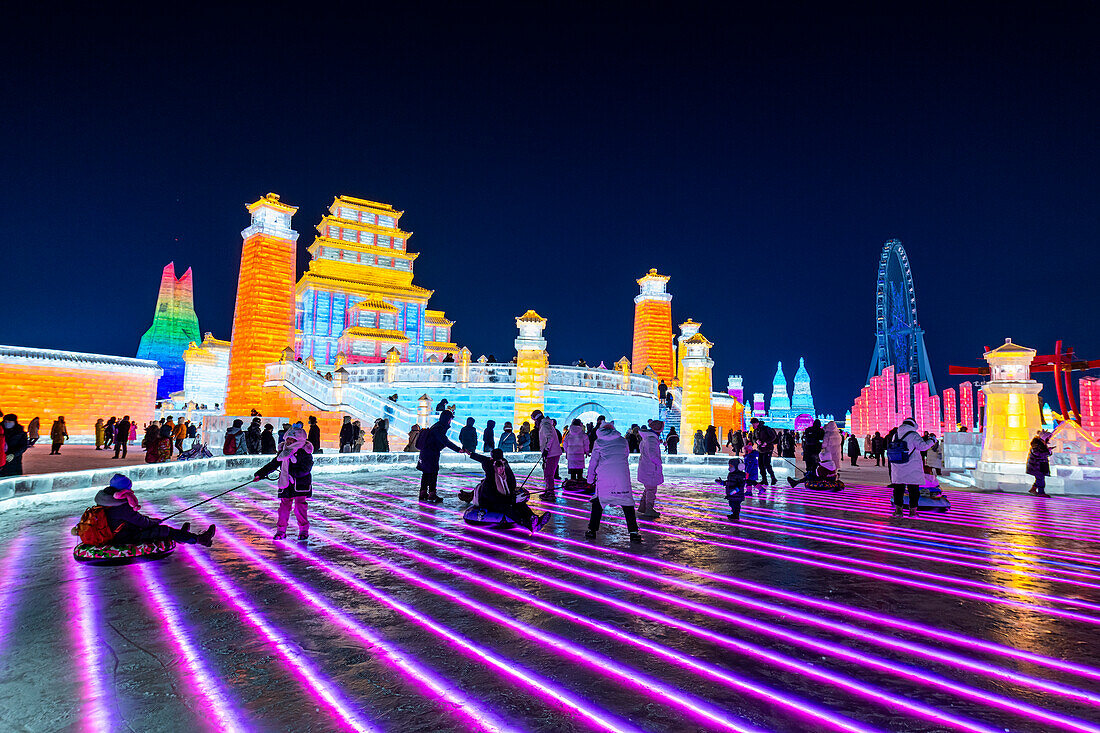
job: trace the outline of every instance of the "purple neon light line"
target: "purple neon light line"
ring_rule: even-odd
[[[668,516],[689,519],[705,519],[712,524],[744,527],[750,530],[775,535],[805,539],[828,544],[861,549],[872,549],[879,553],[923,560],[936,563],[1004,573],[1018,577],[1024,577],[1092,589],[1100,589],[1100,584],[1032,572],[1015,565],[1007,566],[978,563],[971,560],[951,559],[951,552],[929,548],[927,552],[917,552],[891,547],[892,543],[870,540],[863,542],[846,539],[837,539],[824,531],[779,529],[765,523],[747,519],[734,523],[719,517],[729,512],[701,510],[693,513],[679,507],[687,501],[679,500],[670,500],[666,498],[664,502],[665,506],[673,505],[678,510],[662,512]],[[1072,571],[1062,571],[1062,573],[1094,577],[1090,574]]]
[[[879,614],[843,604],[802,595],[685,565],[625,552],[611,548],[558,536],[552,537],[553,541],[583,548],[583,554],[550,545],[543,534],[531,539],[542,548],[584,561],[603,565],[705,593],[712,592],[708,588],[667,576],[658,575],[638,570],[631,565],[622,565],[593,557],[592,552],[623,558],[633,564],[641,563],[706,578],[724,584],[855,619],[907,632],[917,630],[924,635],[949,643],[987,653],[1003,656],[1089,678],[1100,679],[1100,669],[1090,667],[947,631],[906,619]],[[363,498],[430,518],[436,515],[409,506],[364,496]],[[528,540],[476,528],[468,528],[478,533],[518,544],[528,543]],[[403,497],[372,490],[372,494],[404,500]],[[341,482],[334,482],[358,490],[363,488]]]
[[[293,545],[287,544],[284,548],[346,584],[400,613],[468,656],[478,659],[518,681],[536,696],[558,707],[573,711],[593,725],[603,730],[637,732],[637,728],[628,722],[589,704],[546,678],[509,661],[450,628],[433,620],[342,570]],[[266,532],[265,528],[230,508],[220,501],[215,501],[219,509],[236,517],[255,531]],[[231,543],[235,549],[255,562],[262,559],[246,550],[245,546],[226,531],[219,535]],[[197,511],[191,513],[201,516]]]
[[[9,544],[0,566],[0,620],[0,659],[7,650],[10,628],[17,613],[17,601],[18,590],[16,586],[16,578],[24,555],[31,543],[25,529],[20,529]]]
[[[132,566],[140,580],[141,595],[147,599],[151,608],[160,619],[162,628],[166,630],[176,651],[185,661],[187,682],[205,701],[205,708],[215,720],[202,720],[210,730],[239,732],[243,733],[248,730],[230,704],[227,693],[222,689],[217,679],[209,670],[199,651],[193,643],[184,627],[180,612],[165,591],[152,565],[147,562]]]
[[[279,567],[261,557],[224,529],[218,533],[219,540],[229,543],[236,551],[323,614],[330,621],[370,650],[379,652],[383,661],[396,673],[432,691],[451,710],[465,719],[472,729],[488,731],[492,733],[513,733],[514,729],[454,686],[398,647],[378,635],[326,601],[320,594]],[[190,514],[206,522],[208,517],[193,509]],[[173,502],[182,509],[186,505],[177,498]]]
[[[660,696],[683,714],[703,720],[722,729],[744,733],[761,733],[759,728],[733,719],[714,706],[689,694],[678,691],[634,668],[626,667],[603,655],[583,649],[562,637],[538,630],[499,611],[467,597],[452,588],[446,588],[375,556],[359,551],[320,532],[314,532],[314,536],[372,563],[386,568],[417,586],[430,590],[479,614],[511,629],[519,634],[543,643],[547,649],[573,657],[607,676],[616,677],[627,686],[649,695]],[[244,523],[260,530],[260,525],[239,512],[223,505],[218,508]],[[325,570],[328,563],[302,551],[303,557],[310,559],[319,567]]]
[[[61,543],[66,551],[62,562],[71,567],[68,597],[71,617],[75,619],[72,629],[74,656],[78,665],[80,706],[77,715],[79,730],[89,733],[108,732],[114,730],[114,722],[105,704],[106,694],[104,687],[105,672],[101,658],[99,624],[99,618],[94,585],[88,568],[72,559],[69,541],[70,536],[67,526]]]
[[[856,652],[826,641],[817,641],[766,622],[742,620],[713,607],[688,601],[640,586],[506,549],[487,542],[478,541],[374,508],[348,501],[352,505],[364,506],[374,512],[476,544],[524,557],[529,560],[635,592],[755,631],[763,631],[784,641],[807,646],[818,652],[827,652],[931,686],[935,686],[1017,713],[1073,730],[1096,731],[1100,729],[987,691],[977,689],[937,675]],[[483,558],[476,554],[343,510],[346,515],[374,525],[462,555],[475,561],[493,565],[623,609],[633,614],[645,616],[692,633],[702,631],[697,627],[635,605],[618,601],[582,588],[515,566]],[[1021,675],[979,662],[972,662],[938,650],[928,649],[919,651],[924,656],[941,661],[946,661],[993,678],[999,678],[1062,695],[1095,705],[1100,703],[1100,697],[1087,692]],[[812,619],[773,605],[750,601],[745,604],[738,597],[721,594],[731,602],[753,606],[835,630],[837,625]],[[893,648],[911,652],[919,646],[893,640],[885,640]],[[346,529],[352,533],[386,545],[391,544],[352,529]],[[872,635],[849,627],[848,631],[865,640]],[[395,551],[404,552],[397,545]],[[627,570],[622,565],[617,570]]]
[[[272,626],[244,596],[243,592],[230,581],[200,552],[191,551],[184,553],[206,578],[208,584],[216,588],[224,600],[228,602],[255,631],[268,642],[269,647],[282,659],[284,666],[296,677],[303,688],[308,693],[331,713],[336,724],[344,729],[358,731],[375,731],[380,729],[368,721],[347,699],[343,691],[314,667],[309,658]]]
[[[885,572],[848,568],[828,562],[793,556],[743,545],[736,545],[712,540],[684,537],[688,532],[716,537],[725,536],[703,530],[681,529],[681,534],[653,528],[662,526],[645,520],[639,520],[639,524],[644,524],[651,533],[676,539],[702,542],[717,547],[721,547],[824,569],[868,577],[887,582],[939,592],[949,593],[956,596],[1001,605],[1008,605],[1037,613],[1056,616],[1100,626],[1100,618],[1058,608],[1040,606],[961,589],[943,587],[930,583],[898,577],[886,574],[903,572],[904,568],[862,560],[859,564],[878,568]],[[578,514],[575,510],[559,507],[546,510],[566,517],[583,518],[587,515]],[[997,592],[1011,592],[1029,595],[1039,595],[1000,586],[991,586]],[[610,519],[605,522],[615,526],[625,526],[625,522]],[[1073,599],[1056,599],[1060,602],[1073,605]],[[737,538],[743,543],[768,544]],[[1081,605],[1091,606],[1095,604],[1080,601]],[[829,556],[828,553],[807,552],[814,554]],[[989,585],[973,582],[978,585]]]
[[[725,670],[695,659],[656,642],[636,636],[539,599],[525,592],[475,574],[470,574],[436,559],[392,543],[343,523],[319,517],[318,521],[333,525],[363,540],[379,544],[391,550],[499,593],[516,598],[620,641],[637,647],[717,680],[731,688],[792,709],[799,713],[830,723],[832,728],[853,731],[865,731],[870,729],[829,711],[761,684],[745,680]],[[326,535],[326,541],[367,561],[381,565],[417,584],[432,583],[409,571],[368,553],[364,552]],[[434,542],[428,543],[472,558],[501,569],[513,569],[511,565],[479,557],[458,548]],[[449,598],[453,597],[454,590],[434,584],[432,590]],[[424,539],[381,522],[377,525],[419,539]],[[274,513],[247,499],[247,503],[265,513]],[[568,588],[568,584],[550,580],[555,587]],[[614,602],[604,597],[599,597],[602,602]]]

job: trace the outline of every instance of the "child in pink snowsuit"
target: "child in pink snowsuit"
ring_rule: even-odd
[[[256,472],[255,476],[257,480],[265,478],[273,471],[279,470],[278,487],[278,495],[280,502],[275,540],[285,539],[291,508],[293,507],[299,530],[298,541],[308,540],[309,524],[307,514],[307,498],[312,497],[311,471],[313,463],[313,445],[308,441],[306,431],[296,424],[285,434],[283,442],[274,459]]]

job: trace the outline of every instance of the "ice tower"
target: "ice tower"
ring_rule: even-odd
[[[680,377],[682,392],[681,432],[686,445],[690,445],[696,430],[705,430],[713,422],[712,399],[712,376],[713,362],[709,356],[709,350],[713,345],[701,333],[697,333],[681,343],[681,373]]]
[[[1010,338],[1004,344],[983,354],[990,367],[990,379],[981,389],[986,398],[985,438],[978,470],[991,473],[1005,472],[1001,464],[1009,463],[1026,464],[1031,439],[1043,425],[1037,397],[1042,386],[1030,378],[1030,366],[1036,354],[1036,350],[1013,344]]]
[[[637,281],[641,292],[634,298],[635,306],[632,357],[633,371],[640,374],[649,366],[659,379],[669,382],[675,375],[675,370],[672,346],[672,329],[671,296],[666,289],[669,276],[659,275],[655,269],[650,269],[648,273]]]
[[[246,207],[252,217],[251,225],[242,231],[243,245],[230,350],[225,415],[248,415],[251,409],[260,407],[266,365],[280,360],[283,350],[294,345],[296,252],[298,233],[291,228],[291,219],[298,208],[281,202],[278,194],[270,193]]]
[[[171,262],[163,268],[153,323],[141,338],[136,358],[156,361],[164,372],[157,384],[157,399],[164,399],[183,388],[185,363],[182,355],[191,342],[200,340],[201,336],[193,304],[192,272],[190,268],[177,280],[173,263]]]
[[[777,362],[777,370],[773,380],[773,389],[769,405],[769,414],[774,415],[790,411],[791,407],[791,402],[787,390],[787,382],[782,367],[782,362]]]
[[[682,363],[686,352],[685,342],[699,332],[702,325],[689,318],[685,322],[680,324],[681,335],[678,338],[677,365],[677,378],[683,383],[683,367]]]
[[[530,421],[531,411],[544,409],[544,400],[545,386],[548,375],[548,357],[546,351],[546,341],[542,334],[547,321],[533,310],[529,310],[515,320],[519,333],[515,343],[517,353],[515,391],[513,422],[517,430],[524,421]]]
[[[791,406],[792,411],[796,416],[802,414],[815,415],[815,408],[811,391],[810,377],[805,366],[804,358],[800,357],[799,366],[794,379],[794,385]]]

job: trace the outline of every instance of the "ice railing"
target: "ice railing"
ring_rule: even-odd
[[[516,365],[508,363],[472,363],[467,366],[456,363],[399,364],[395,365],[377,364],[344,365],[349,384],[362,385],[381,385],[385,384],[428,385],[451,384],[482,385],[514,384],[516,380]],[[657,395],[657,380],[647,376],[633,374],[625,376],[619,371],[583,367],[549,366],[546,385],[612,391],[626,391],[636,394]]]

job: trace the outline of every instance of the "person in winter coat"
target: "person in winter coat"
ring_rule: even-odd
[[[443,449],[448,448],[459,453],[466,453],[460,446],[455,444],[447,436],[453,416],[450,412],[445,410],[441,413],[438,421],[426,430],[422,430],[418,438],[418,445],[420,453],[417,467],[422,473],[419,501],[441,504],[442,498],[437,495],[437,484],[440,456]]]
[[[52,425],[50,434],[52,443],[52,447],[50,455],[59,455],[60,449],[63,444],[68,437],[67,428],[64,417],[60,415]]]
[[[226,430],[226,435],[223,444],[223,455],[238,455],[243,454],[247,451],[244,445],[245,437],[242,427],[244,422],[240,419],[235,419],[231,427]]]
[[[188,436],[188,424],[182,417],[177,423],[173,432],[173,438],[175,449],[177,453],[183,453],[183,442]]]
[[[530,445],[529,450],[534,451],[541,451],[542,445],[540,441],[541,435],[541,424],[545,417],[543,411],[535,409],[531,414],[531,419],[533,427],[531,431],[530,440]]]
[[[486,427],[482,434],[482,452],[487,454],[496,448],[495,434],[494,431],[496,424],[494,420],[486,420]]]
[[[127,414],[115,425],[114,440],[115,449],[114,458],[120,458],[120,449],[122,458],[126,457],[128,445],[130,438],[130,432],[133,424]]]
[[[624,436],[627,443],[629,453],[633,454],[639,452],[639,445],[640,441],[639,428],[638,424],[632,424]]]
[[[517,442],[515,434],[512,431],[512,425],[509,421],[504,423],[499,443],[500,449],[505,453],[517,451]]]
[[[115,427],[117,422],[116,418],[113,416],[109,418],[104,426],[104,433],[103,448],[108,449],[111,447],[114,441],[115,433]]]
[[[531,432],[529,423],[525,421],[520,427],[519,431],[516,437],[517,443],[517,449],[522,452],[531,450]]]
[[[541,449],[543,464],[544,490],[543,495],[545,499],[552,496],[556,488],[555,484],[562,448],[555,425],[555,421],[549,417],[541,416],[539,422],[539,430],[538,441]]]
[[[861,449],[858,438],[854,435],[849,435],[847,443],[847,454],[850,460],[852,468],[857,466],[857,460],[861,454]]]
[[[704,438],[704,447],[706,455],[715,455],[721,445],[717,435],[715,426],[709,425]]]
[[[146,453],[145,463],[153,464],[161,462],[160,438],[161,426],[160,421],[153,421],[146,427],[142,443]]]
[[[102,450],[105,439],[105,425],[104,420],[101,418],[96,421],[94,428],[95,434],[95,450]]]
[[[574,419],[568,428],[564,440],[563,447],[566,455],[570,481],[575,482],[583,480],[583,476],[585,465],[585,457],[589,451],[590,445],[584,427],[579,419]]]
[[[745,450],[744,467],[746,487],[746,495],[752,496],[752,487],[762,487],[759,471],[759,452],[754,442],[750,441],[745,443]]]
[[[1046,496],[1045,487],[1046,476],[1050,475],[1049,458],[1053,452],[1049,444],[1052,433],[1045,431],[1039,431],[1030,444],[1026,467],[1026,473],[1034,477],[1033,486],[1029,490],[1030,494],[1042,496]]]
[[[459,441],[465,451],[472,454],[476,450],[478,437],[475,426],[475,419],[472,417],[467,417],[466,424],[459,432]]]
[[[419,438],[419,433],[421,429],[419,425],[413,424],[409,431],[409,438],[407,443],[402,452],[415,452],[419,449],[416,448]]]
[[[313,453],[317,454],[322,453],[321,446],[321,433],[316,416],[309,416],[308,421],[308,440],[313,446]]]
[[[647,519],[654,519],[661,516],[655,507],[656,491],[663,482],[663,468],[661,452],[661,433],[664,427],[663,421],[651,419],[639,432],[639,459],[637,473],[637,480],[644,487],[638,509],[638,515]]]
[[[5,445],[4,450],[5,463],[0,467],[0,477],[15,476],[23,476],[22,461],[23,455],[29,447],[29,439],[23,427],[19,424],[16,414],[5,414],[3,418],[2,425]]]
[[[593,498],[588,530],[585,535],[587,539],[593,539],[598,531],[605,504],[622,506],[632,543],[641,543],[642,539],[639,532],[632,493],[632,485],[628,461],[628,449],[625,439],[617,430],[613,422],[603,422],[597,430],[597,437],[589,463],[587,482],[595,485],[596,492]]]
[[[132,441],[136,440],[136,422],[131,421],[128,433],[128,441]]]
[[[885,457],[886,440],[877,430],[871,440],[872,454],[876,461],[876,466],[881,466]]]
[[[389,452],[388,420],[384,418],[377,418],[371,430],[372,440],[372,448],[373,452]]]
[[[758,458],[761,484],[766,484],[769,474],[773,487],[777,482],[774,471],[771,464],[771,460],[777,437],[774,430],[761,421],[754,418],[749,422],[753,425],[752,436],[759,454]]]
[[[28,448],[36,444],[39,439],[40,429],[40,418],[36,415],[29,423],[26,430],[28,441]]]
[[[178,529],[162,524],[162,520],[149,517],[139,512],[140,504],[132,489],[131,479],[116,473],[109,482],[109,486],[102,489],[95,495],[95,504],[104,508],[107,522],[115,534],[108,545],[126,545],[161,540],[171,540],[188,544],[200,544],[206,547],[211,547],[216,527],[212,524],[201,534],[190,533],[190,523],[185,523]]]
[[[586,435],[589,441],[588,453],[590,453],[594,445],[596,438],[596,425],[592,423],[588,423],[586,427]],[[596,422],[599,423],[600,419]]]
[[[729,521],[739,521],[740,509],[746,494],[746,474],[741,469],[741,459],[733,458],[729,460],[729,470],[726,479],[714,479],[717,483],[725,488],[725,497],[729,504],[731,512],[728,516]]]
[[[825,432],[820,421],[815,419],[812,425],[805,430],[803,434],[802,447],[803,457],[806,467],[806,473],[809,475],[815,475],[815,469],[818,458],[823,446],[825,436]]]
[[[250,425],[245,434],[245,441],[247,453],[251,455],[255,455],[260,454],[261,450],[261,432],[262,434],[261,419],[255,416],[251,421]]]
[[[872,439],[870,434],[866,434],[863,442],[864,458],[872,458]]]
[[[260,453],[266,455],[275,455],[277,452],[277,445],[273,425],[267,422],[264,427],[260,437]]]
[[[274,459],[256,471],[253,477],[257,480],[265,478],[275,470],[279,470],[278,487],[278,496],[280,503],[277,518],[277,527],[273,540],[285,539],[292,507],[299,528],[298,541],[308,540],[309,525],[307,499],[312,496],[311,470],[313,466],[313,447],[306,432],[300,427],[295,426],[288,431]]]
[[[741,430],[732,431],[732,436],[730,440],[730,446],[735,456],[740,456],[744,446],[744,436]]]
[[[916,516],[920,493],[920,486],[925,480],[924,462],[921,453],[931,447],[933,441],[922,437],[917,431],[915,419],[910,417],[905,419],[897,429],[895,441],[902,443],[905,456],[901,462],[891,459],[890,464],[891,486],[893,490],[894,515],[902,515],[906,490],[908,490],[910,518]]]
[[[702,429],[697,430],[693,438],[693,446],[692,451],[694,455],[705,455],[706,450],[705,445],[705,438]]]
[[[673,455],[677,454],[678,445],[680,438],[675,428],[671,427],[665,439],[666,448],[669,455]]]
[[[486,475],[474,492],[472,504],[493,512],[500,512],[533,533],[538,532],[547,524],[551,517],[549,513],[535,515],[526,503],[516,501],[518,491],[515,476],[502,451],[495,448],[488,457],[475,452],[468,455],[481,465]]]
[[[339,453],[348,453],[352,452],[352,448],[355,441],[355,430],[351,416],[345,415],[339,433]]]

